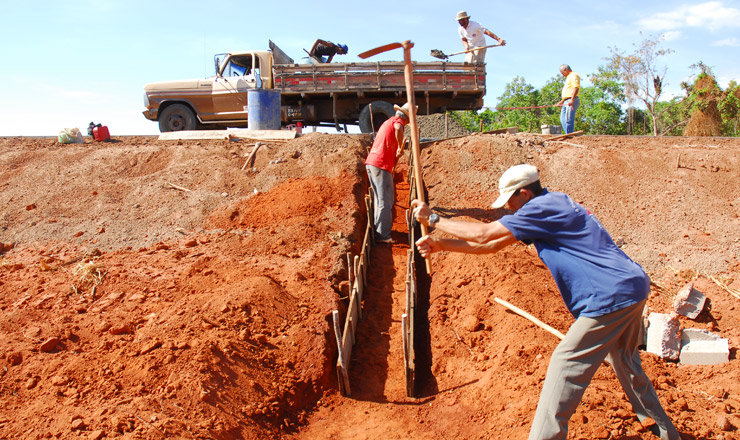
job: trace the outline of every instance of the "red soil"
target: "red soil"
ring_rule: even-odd
[[[52,139],[0,138],[0,242],[5,243],[0,270],[0,438],[214,438],[361,439],[365,438],[468,439],[526,438],[555,337],[497,305],[492,298],[500,296],[564,332],[572,321],[550,276],[532,248],[519,244],[493,256],[434,255],[427,291],[428,345],[419,347],[419,398],[406,397],[402,357],[400,315],[405,304],[406,227],[403,216],[409,202],[405,162],[398,167],[394,245],[373,248],[369,283],[350,370],[352,396],[339,396],[335,370],[336,352],[330,311],[347,307],[346,253],[358,253],[365,218],[363,198],[367,188],[362,159],[370,142],[367,136],[309,134],[293,141],[261,147],[251,168],[240,170],[253,145],[246,141],[159,142],[152,138],[115,138],[113,142],[60,146]],[[443,215],[490,222],[505,212],[489,210],[500,173],[513,163],[528,162],[540,167],[545,185],[566,192],[595,213],[628,254],[645,268],[656,283],[648,305],[652,311],[668,311],[673,294],[689,280],[709,298],[710,306],[694,321],[682,319],[682,326],[708,329],[730,340],[731,361],[717,366],[685,366],[642,353],[643,363],[677,428],[689,439],[738,439],[740,396],[738,299],[709,277],[739,290],[740,217],[738,140],[710,138],[579,137],[564,143],[544,143],[535,135],[476,135],[423,145],[422,164],[430,202]],[[601,367],[570,425],[570,438],[655,439],[638,423],[611,370]]]

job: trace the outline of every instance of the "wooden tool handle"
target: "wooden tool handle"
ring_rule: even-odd
[[[531,321],[538,326],[561,339],[564,339],[564,334],[536,318],[532,315],[521,309],[495,296],[494,300],[498,303],[512,311],[517,314]]]

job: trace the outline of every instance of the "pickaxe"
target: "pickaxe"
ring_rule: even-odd
[[[407,100],[409,104],[409,121],[411,136],[411,147],[414,166],[414,176],[417,186],[417,197],[422,201],[426,202],[424,194],[424,184],[422,179],[421,170],[419,138],[418,128],[416,114],[415,96],[413,84],[413,71],[410,52],[414,45],[409,39],[401,43],[392,43],[369,50],[358,55],[359,58],[365,59],[381,53],[399,48],[404,48],[404,74],[407,96]],[[426,258],[426,265],[427,273],[431,274],[431,267],[430,260]],[[428,234],[426,225],[421,224],[421,230],[423,236]]]

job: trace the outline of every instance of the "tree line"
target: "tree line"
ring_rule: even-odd
[[[576,115],[576,129],[588,134],[619,135],[740,136],[740,86],[733,79],[724,90],[719,85],[710,67],[701,62],[690,66],[695,73],[690,80],[681,83],[683,95],[661,100],[667,67],[660,65],[660,58],[673,51],[661,47],[663,36],[646,37],[630,54],[615,47],[610,48],[611,54],[595,73],[586,75],[590,81],[591,86],[582,86],[580,93],[581,104]],[[521,131],[540,132],[542,125],[560,125],[560,108],[553,105],[559,101],[565,78],[560,74],[551,78],[538,90],[519,75],[507,84],[496,109],[488,108],[482,111],[454,112],[453,117],[467,129],[473,131],[516,127]],[[509,110],[528,106],[528,109]]]

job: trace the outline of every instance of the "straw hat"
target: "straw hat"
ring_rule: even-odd
[[[403,105],[404,106],[399,106],[395,104],[394,105],[394,109],[403,113],[404,113],[407,118],[409,118],[409,109],[410,107],[408,102]],[[418,106],[416,106],[416,110],[418,110]]]
[[[456,21],[458,21],[464,19],[469,18],[469,16],[465,10],[457,12]]]

